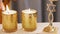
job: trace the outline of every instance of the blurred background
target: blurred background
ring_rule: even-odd
[[[40,22],[47,22],[48,20],[48,11],[46,10],[47,8],[46,4],[48,3],[48,0],[9,0],[10,1],[10,9],[16,10],[18,13],[18,22],[21,22],[21,11],[28,8],[29,10],[29,8],[34,9],[36,9],[38,12],[38,17],[37,21]],[[56,8],[56,12],[52,13],[54,14],[54,22],[60,22],[60,0],[59,0],[56,2],[55,3],[56,6],[57,4]],[[9,1],[7,0],[5,0],[7,1]],[[4,0],[3,1],[4,3]]]

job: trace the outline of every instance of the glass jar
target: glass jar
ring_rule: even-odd
[[[36,29],[37,17],[37,11],[32,9],[30,10],[34,12],[35,13],[24,13],[27,11],[23,10],[22,13],[22,26],[25,31],[34,31]]]
[[[10,11],[8,14],[6,11],[2,12],[2,20],[3,30],[6,32],[15,32],[17,29],[17,13],[15,11],[11,10]],[[12,12],[13,12],[13,13],[12,14]]]

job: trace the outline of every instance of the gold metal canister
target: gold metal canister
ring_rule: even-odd
[[[27,10],[23,10],[22,13],[22,26],[25,31],[34,31],[36,29],[37,17],[37,11],[33,9],[25,9]]]
[[[9,10],[11,11],[8,13],[6,11],[2,12],[2,18],[3,30],[6,32],[13,32],[17,30],[17,12],[13,10]]]

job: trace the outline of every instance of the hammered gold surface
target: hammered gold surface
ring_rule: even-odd
[[[9,14],[11,15],[2,14],[2,19],[3,29],[7,32],[13,32],[17,30],[17,13],[15,14]]]

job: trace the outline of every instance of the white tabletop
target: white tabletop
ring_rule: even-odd
[[[45,23],[39,22],[41,23],[37,23],[37,29],[35,31],[31,32],[27,32],[22,30],[22,26],[21,25],[23,24],[19,23],[18,26],[18,30],[16,32],[8,33],[2,31],[2,24],[0,24],[0,34],[56,34],[54,33],[47,33],[43,32],[43,28],[47,26],[48,24],[48,22],[43,22]],[[56,33],[59,34],[60,32],[60,22],[54,22],[53,24],[56,28],[57,26],[58,31],[57,29],[58,32]]]

